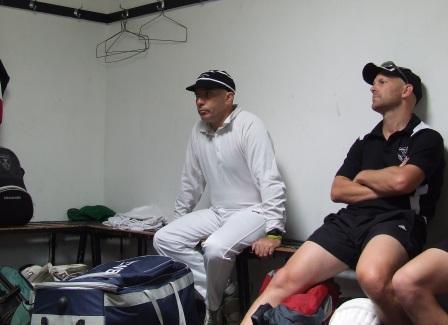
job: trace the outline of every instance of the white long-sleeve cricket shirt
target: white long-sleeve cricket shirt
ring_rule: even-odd
[[[266,232],[275,228],[284,231],[285,218],[285,203],[286,199],[285,186],[277,167],[272,141],[262,121],[253,114],[236,107],[232,113],[227,117],[222,126],[215,131],[211,130],[206,123],[200,121],[194,126],[187,149],[186,158],[181,177],[181,188],[177,196],[175,206],[175,217],[181,216],[192,211],[198,202],[207,183],[210,194],[210,201],[213,208],[234,209],[243,209],[254,205],[254,210],[258,211],[263,214],[266,220]]]

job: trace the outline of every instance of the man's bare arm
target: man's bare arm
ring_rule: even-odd
[[[420,168],[415,165],[410,164],[404,165],[388,167],[378,170],[366,170],[362,171],[355,177],[354,182],[365,186],[371,189],[383,197],[399,195],[410,193],[414,191],[425,179],[425,174]]]
[[[379,194],[370,188],[366,186],[359,183],[355,182],[348,178],[343,176],[336,176],[333,182],[331,192],[331,197],[332,201],[336,202],[341,203],[351,204],[367,200],[379,198]]]

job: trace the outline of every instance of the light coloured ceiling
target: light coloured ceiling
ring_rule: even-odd
[[[116,12],[120,10],[120,5],[124,8],[131,8],[152,3],[158,1],[150,0],[44,0],[38,1],[42,2],[74,8],[79,8],[82,6],[83,11],[84,10],[97,12],[109,14],[108,13]]]

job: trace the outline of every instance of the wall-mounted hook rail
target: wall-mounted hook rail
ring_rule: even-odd
[[[22,9],[68,17],[74,18],[74,17],[86,20],[104,23],[110,23],[119,21],[123,19],[122,14],[122,10],[108,14],[85,10],[78,9],[59,5],[51,4],[34,0],[0,0],[0,6],[4,6]],[[145,5],[127,9],[128,13],[128,19],[159,12],[160,1],[156,1]],[[167,10],[213,0],[164,0],[163,2],[164,10]],[[74,14],[76,9],[79,14],[83,13],[79,17]]]
[[[21,9],[50,14],[72,18],[75,18],[74,13],[75,8],[63,6],[32,0],[33,3],[35,4],[34,9],[30,7],[31,0],[3,0],[0,2],[0,6],[3,6]],[[109,14],[107,14],[91,11],[83,10],[81,11],[77,10],[83,14],[79,19],[104,23],[109,23],[110,21]]]

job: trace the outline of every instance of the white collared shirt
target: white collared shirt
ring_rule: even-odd
[[[181,177],[181,189],[177,196],[175,206],[175,217],[181,216],[192,211],[198,202],[207,183],[210,194],[210,201],[213,208],[234,209],[238,210],[254,206],[254,210],[258,211],[263,214],[266,220],[266,231],[276,228],[284,232],[285,214],[285,203],[286,199],[285,188],[282,178],[277,168],[272,141],[262,121],[253,114],[236,107],[226,119],[221,127],[214,131],[203,121],[198,121],[193,129],[187,149],[186,158]]]

